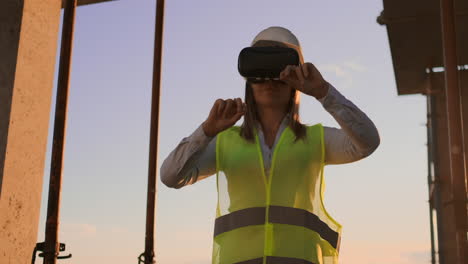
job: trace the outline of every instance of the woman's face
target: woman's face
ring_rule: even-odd
[[[285,83],[281,81],[267,81],[260,83],[252,83],[251,86],[253,91],[253,95],[256,103],[258,107],[273,108],[283,109],[286,110],[292,95],[292,89]]]

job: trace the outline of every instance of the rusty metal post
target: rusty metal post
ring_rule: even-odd
[[[156,7],[155,29],[154,56],[153,77],[151,109],[150,145],[149,154],[148,182],[147,189],[147,202],[146,221],[145,244],[145,252],[140,255],[139,259],[139,263],[150,264],[156,263],[155,259],[154,244],[155,211],[156,203],[156,190],[157,168],[157,157],[159,133],[159,112],[160,94],[161,74],[163,35],[164,9],[164,0],[157,0]]]
[[[59,68],[56,103],[52,152],[49,186],[47,215],[45,237],[44,251],[43,255],[45,264],[55,264],[60,250],[60,244],[58,240],[59,215],[62,175],[63,157],[66,131],[67,109],[71,63],[75,13],[77,0],[67,0],[64,12],[62,34]]]
[[[456,232],[457,256],[457,263],[463,264],[466,263],[467,243],[467,223],[466,190],[466,178],[464,158],[463,132],[462,128],[461,105],[461,96],[458,75],[457,62],[456,39],[454,5],[454,0],[441,0],[440,4],[441,8],[441,18],[445,75],[445,86],[447,105],[449,140],[450,167],[451,175],[452,197],[451,201],[454,207]]]

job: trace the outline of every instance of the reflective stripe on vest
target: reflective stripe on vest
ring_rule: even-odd
[[[284,130],[275,148],[268,177],[265,174],[258,136],[255,143],[248,142],[241,137],[239,127],[233,127],[217,135],[216,151],[218,202],[216,212],[212,264],[288,264],[311,263],[322,264],[337,263],[341,226],[328,214],[323,204],[323,168],[324,164],[323,127],[319,124],[307,127],[306,139],[296,141],[294,133],[289,127]]]
[[[272,223],[284,224],[300,226],[307,228],[316,232],[324,239],[328,241],[332,247],[337,248],[338,244],[339,234],[330,228],[327,224],[322,221],[315,215],[305,210],[295,208],[279,206],[270,206],[269,213],[269,222]],[[265,224],[266,207],[257,207],[255,208],[249,208],[240,210],[220,217],[215,220],[215,226],[214,235],[215,237],[220,234],[238,228],[253,225],[261,225]]]

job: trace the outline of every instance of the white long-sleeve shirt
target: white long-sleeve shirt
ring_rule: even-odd
[[[341,129],[324,126],[325,164],[340,164],[354,162],[370,155],[380,144],[380,140],[378,132],[372,121],[360,109],[347,99],[335,88],[330,84],[327,95],[319,100],[326,111],[330,113],[339,124]],[[201,125],[189,136],[183,139],[164,161],[161,167],[160,173],[162,182],[168,187],[179,188],[191,184],[208,177],[216,173],[216,137],[209,137],[205,134]],[[279,138],[288,123],[287,117],[284,118],[279,128],[273,145],[271,148],[266,144],[262,130],[260,128],[258,134],[262,152],[265,171],[267,176],[271,163],[272,154]]]

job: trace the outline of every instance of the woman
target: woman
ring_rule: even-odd
[[[169,187],[178,188],[192,184],[213,174],[217,174],[218,201],[215,225],[212,263],[273,264],[320,263],[337,263],[341,230],[341,226],[327,212],[323,204],[323,167],[327,164],[341,164],[356,161],[370,155],[377,147],[380,141],[377,129],[368,117],[324,79],[314,65],[303,61],[300,45],[297,39],[289,30],[279,27],[270,27],[258,33],[251,46],[277,46],[294,48],[300,55],[301,66],[287,66],[281,73],[278,81],[246,82],[245,104],[240,99],[216,100],[205,122],[190,136],[184,139],[168,156],[161,167],[161,181]],[[320,123],[309,127],[299,121],[299,92],[316,98],[338,123],[341,128],[323,127]],[[244,121],[241,127],[232,126],[243,116]]]

